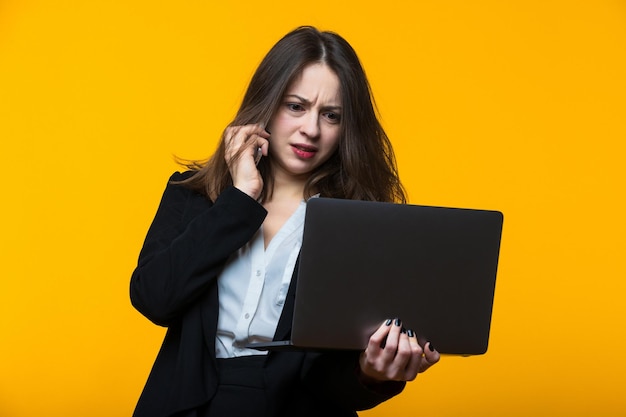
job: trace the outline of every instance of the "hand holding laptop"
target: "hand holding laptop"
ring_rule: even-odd
[[[405,330],[400,319],[387,319],[370,338],[366,349],[361,353],[359,361],[362,381],[366,384],[382,380],[411,381],[416,378],[418,374],[425,371],[440,360],[440,355],[434,348],[430,342],[426,342],[423,347],[419,344],[416,334],[411,330]]]

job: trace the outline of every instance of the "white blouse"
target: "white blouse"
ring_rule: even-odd
[[[301,246],[306,205],[306,201],[302,201],[296,210],[272,239],[266,250],[264,246],[263,226],[259,229],[252,239],[230,258],[218,279],[219,314],[216,338],[216,357],[223,358],[251,355],[260,355],[268,353],[244,347],[247,343],[266,342],[273,339],[282,310]]]

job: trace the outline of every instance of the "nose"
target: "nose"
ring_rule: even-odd
[[[320,130],[319,119],[318,115],[314,112],[310,112],[301,119],[302,123],[300,129],[301,133],[306,136],[312,139],[317,139],[320,135]]]

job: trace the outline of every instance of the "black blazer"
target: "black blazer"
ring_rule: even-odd
[[[219,303],[216,280],[229,256],[250,240],[263,223],[267,212],[259,203],[234,187],[227,188],[214,202],[188,188],[169,182],[166,188],[156,215],[149,230],[139,257],[138,264],[131,277],[130,294],[132,304],[151,321],[168,329],[161,348],[135,410],[134,417],[165,417],[206,404],[214,395],[217,385],[215,341]],[[404,382],[388,382],[369,388],[359,383],[357,371],[359,352],[270,352],[265,363],[265,375],[270,401],[269,416],[293,416],[320,415],[355,416],[355,411],[372,407],[402,391]],[[296,279],[294,274],[274,339],[281,340],[288,338],[291,328]],[[192,175],[188,172],[173,174],[169,181],[179,181]]]

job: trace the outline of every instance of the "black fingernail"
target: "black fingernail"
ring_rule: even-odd
[[[265,129],[264,127],[265,133],[266,131],[269,135],[270,134],[272,133],[268,130],[267,126]]]
[[[407,333],[408,337],[412,337],[414,336],[414,332],[410,329],[406,331],[408,332]]]
[[[392,319],[387,319],[387,321],[385,323],[386,326],[390,326],[393,321]]]
[[[402,326],[401,333],[403,334],[407,333],[407,330],[403,327]]]
[[[398,318],[395,319],[395,324],[396,326],[400,326],[402,322],[400,322],[402,321]]]
[[[432,343],[429,342],[428,346],[430,351],[434,352],[435,350],[435,349],[432,344]]]

